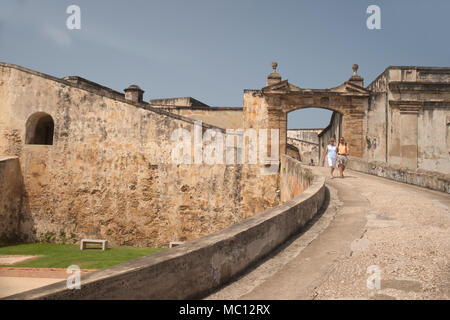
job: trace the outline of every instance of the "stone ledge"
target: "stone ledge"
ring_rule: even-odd
[[[160,252],[86,275],[81,278],[81,290],[67,290],[65,281],[5,298],[14,300],[31,299],[55,300],[62,299],[192,299],[202,297],[247,269],[272,251],[301,229],[317,212],[323,204],[325,197],[325,177],[315,177],[313,184],[300,195],[285,203],[218,232],[166,251]]]
[[[418,169],[414,171],[395,165],[389,165],[385,163],[373,161],[374,162],[368,162],[364,160],[350,157],[349,159],[348,168],[357,171],[378,176],[405,183],[443,192],[450,193],[450,175]]]

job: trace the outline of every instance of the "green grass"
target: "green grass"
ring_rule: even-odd
[[[90,249],[81,251],[79,245],[61,244],[43,244],[24,244],[0,247],[0,255],[42,255],[42,257],[26,262],[6,266],[1,264],[0,267],[16,267],[39,268],[66,268],[72,265],[77,265],[82,269],[102,269],[157,252],[164,249],[125,247],[110,247],[105,251],[98,249]]]

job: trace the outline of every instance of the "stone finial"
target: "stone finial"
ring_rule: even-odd
[[[357,76],[357,72],[359,68],[358,64],[353,64],[353,68],[352,66],[353,72],[353,76]]]
[[[125,93],[125,99],[134,102],[138,102],[138,103],[143,101],[143,96],[144,92],[139,86],[135,85],[131,85],[126,89],[124,89]]]
[[[358,68],[359,70],[359,65],[357,64],[353,64],[352,68],[353,72],[353,74],[351,78],[348,80],[352,83],[357,85],[361,87],[364,87],[364,79],[360,76],[357,74]]]
[[[274,61],[273,63],[272,61],[272,65],[273,73],[276,73],[276,70],[278,66],[278,63]]]
[[[267,78],[267,86],[275,84],[281,81],[282,79],[281,75],[276,72],[277,66],[278,68],[278,63],[274,61],[273,63],[272,61],[272,67],[273,71],[272,72]]]

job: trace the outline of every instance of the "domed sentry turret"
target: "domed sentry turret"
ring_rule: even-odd
[[[143,101],[143,96],[144,92],[139,86],[135,85],[131,85],[126,89],[124,89],[125,93],[125,99],[133,102],[137,102],[138,103]]]

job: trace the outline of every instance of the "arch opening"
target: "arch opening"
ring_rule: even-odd
[[[342,134],[342,114],[339,112],[327,107],[306,107],[296,109],[287,113],[287,122],[286,153],[294,158],[297,153],[298,155],[297,159],[303,163],[308,165],[312,165],[316,166],[321,165],[321,160],[323,152],[327,145],[330,138],[338,139]]]
[[[30,116],[26,124],[26,144],[35,145],[53,145],[54,127],[54,123],[53,118],[48,114],[43,112],[39,112]]]

